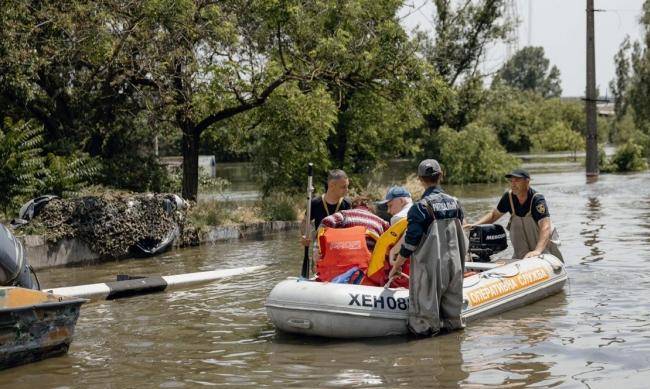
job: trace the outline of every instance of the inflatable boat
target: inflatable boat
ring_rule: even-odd
[[[319,282],[314,279],[290,278],[276,285],[268,297],[266,304],[268,316],[277,329],[284,332],[325,337],[344,338],[379,337],[406,334],[409,299],[409,289],[325,282]],[[525,259],[502,259],[489,262],[489,256],[494,250],[487,245],[473,243],[470,232],[470,252],[478,255],[478,262],[466,262],[464,283],[462,316],[467,322],[529,304],[561,291],[568,278],[563,261],[549,254]],[[499,236],[506,237],[502,234],[488,234],[483,237]]]

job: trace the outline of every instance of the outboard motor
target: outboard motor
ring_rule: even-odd
[[[30,289],[37,289],[31,277],[31,270],[25,257],[22,245],[8,229],[4,225],[0,224],[0,286],[17,286]]]
[[[480,262],[490,262],[490,256],[504,250],[508,247],[506,233],[502,225],[494,224],[484,224],[473,227],[469,230],[469,252],[475,257],[474,260]]]

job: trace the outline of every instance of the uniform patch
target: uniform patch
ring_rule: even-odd
[[[539,214],[545,214],[546,210],[545,204],[544,203],[540,203],[536,206],[536,210],[537,210]]]

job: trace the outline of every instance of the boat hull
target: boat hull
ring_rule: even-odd
[[[395,289],[358,285],[324,283],[294,278],[290,278],[276,285],[269,295],[266,305],[268,316],[278,330],[285,332],[317,336],[342,338],[378,337],[404,334],[408,332],[407,326],[409,294],[407,289]],[[464,279],[464,298],[462,316],[468,322],[529,304],[561,291],[568,277],[562,261],[550,255],[535,258],[512,261]]]
[[[79,314],[80,306],[87,300],[76,298],[61,297],[37,291],[20,288],[0,288],[0,369],[6,368],[39,360],[63,354],[67,352],[73,338],[74,330]]]

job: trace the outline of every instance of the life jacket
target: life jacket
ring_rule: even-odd
[[[321,258],[316,264],[319,281],[329,281],[334,277],[339,275],[356,266],[364,272],[366,271],[371,255],[366,243],[366,228],[360,226],[347,228],[324,228],[322,232],[318,237],[321,254]]]
[[[407,219],[403,218],[393,225],[379,237],[372,253],[366,276],[361,283],[365,285],[384,286],[388,280],[388,275],[392,266],[390,262],[389,254],[392,248],[398,243],[405,232],[407,227]],[[391,283],[391,287],[403,287],[408,288],[408,279],[404,277],[398,277]],[[409,270],[410,259],[402,267],[402,272],[408,276]]]

